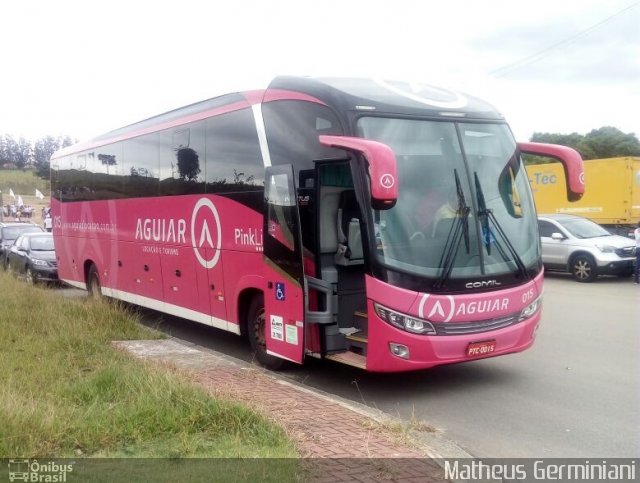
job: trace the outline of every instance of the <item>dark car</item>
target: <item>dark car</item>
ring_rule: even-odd
[[[16,239],[21,235],[25,233],[40,233],[44,231],[40,226],[29,223],[20,223],[17,222],[13,223],[0,223],[0,266],[4,269],[6,269],[6,261],[10,246],[12,246]]]
[[[34,233],[24,234],[18,237],[15,242],[10,248],[7,258],[7,267],[10,272],[24,276],[29,283],[34,283],[39,281],[58,282],[57,266],[52,233],[41,233]]]

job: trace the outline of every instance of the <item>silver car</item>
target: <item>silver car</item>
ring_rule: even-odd
[[[596,279],[598,275],[608,274],[622,276],[629,276],[633,275],[635,256],[635,243],[628,238],[611,234],[599,225],[585,218],[572,215],[553,214],[537,216],[542,246],[542,258],[545,269],[567,271],[573,275],[574,279],[580,282],[591,282]]]

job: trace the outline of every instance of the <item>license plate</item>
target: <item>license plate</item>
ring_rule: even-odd
[[[466,355],[469,357],[475,357],[487,355],[492,353],[495,351],[496,341],[494,340],[484,341],[471,343],[467,346],[467,350]]]

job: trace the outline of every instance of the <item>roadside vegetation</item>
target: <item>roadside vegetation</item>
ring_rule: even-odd
[[[22,221],[30,222],[38,224],[42,224],[42,208],[48,207],[50,203],[50,186],[49,181],[38,177],[33,169],[26,170],[12,169],[0,169],[0,187],[2,203],[4,206],[17,203],[17,197],[21,195],[24,204],[30,206],[34,209],[32,218],[23,218]],[[40,199],[35,196],[36,188],[43,194],[44,198]],[[4,221],[15,221],[9,217],[4,217]],[[16,197],[15,199],[10,196],[11,189]]]
[[[24,170],[18,169],[0,169],[0,191],[2,191],[4,204],[6,204],[13,200],[9,196],[9,190],[12,189],[15,195],[30,196],[34,196],[36,188],[45,195],[45,200],[49,197],[50,191],[50,184],[48,179],[43,179],[37,176],[35,169],[28,169]],[[28,201],[25,198],[25,203]]]
[[[95,301],[81,297],[63,297],[60,291],[28,286],[4,273],[0,273],[0,435],[0,458],[65,457],[214,457],[251,458],[255,457],[286,458],[296,456],[294,448],[284,431],[247,408],[231,402],[212,398],[191,383],[188,377],[170,368],[143,363],[112,347],[111,340],[160,338],[159,334],[138,324],[136,314],[114,303]],[[289,460],[291,464],[280,465],[279,471],[294,471],[294,460]]]

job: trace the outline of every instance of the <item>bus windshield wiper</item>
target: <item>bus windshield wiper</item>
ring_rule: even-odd
[[[443,289],[446,282],[450,277],[461,242],[464,238],[466,253],[469,253],[469,233],[468,218],[470,213],[470,209],[466,202],[458,174],[455,168],[454,173],[456,186],[457,200],[456,218],[449,231],[442,255],[439,264],[442,268],[440,276],[434,284],[434,289]]]
[[[492,210],[486,207],[486,201],[484,195],[477,173],[474,171],[474,179],[476,191],[478,207],[478,217],[480,221],[482,233],[481,237],[487,251],[487,255],[491,255],[491,245],[494,244],[497,250],[505,261],[513,261],[518,269],[518,273],[527,278],[527,270],[524,263],[502,228]],[[492,234],[490,224],[491,221],[513,258],[509,258],[500,242]]]

